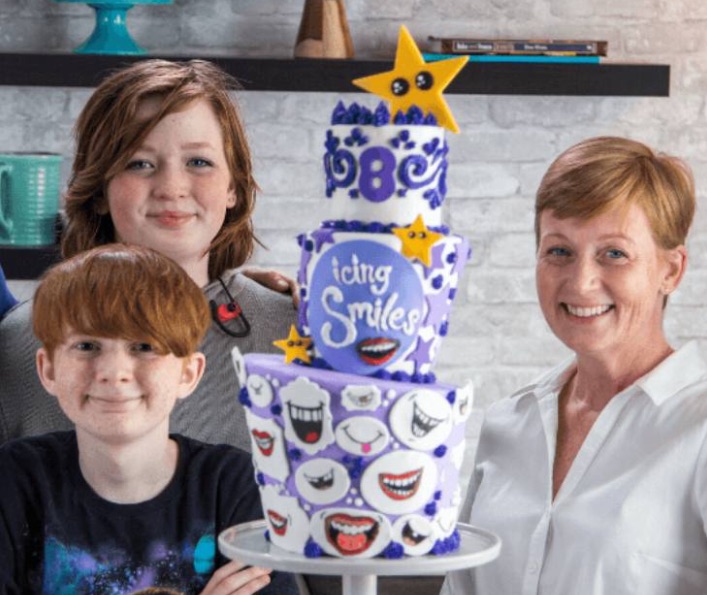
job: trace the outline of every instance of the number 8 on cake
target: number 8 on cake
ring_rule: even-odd
[[[447,553],[458,548],[459,538],[455,526],[460,500],[459,474],[464,454],[464,428],[472,407],[473,393],[471,384],[461,389],[437,382],[431,369],[448,326],[449,313],[470,249],[465,238],[451,234],[442,223],[441,210],[446,194],[447,146],[444,129],[459,130],[441,93],[466,62],[466,57],[426,64],[406,28],[401,28],[394,70],[353,82],[387,100],[372,110],[357,104],[335,106],[324,144],[325,201],[330,212],[318,229],[300,236],[301,258],[298,279],[302,291],[297,328],[276,344],[286,356],[232,352],[253,445],[253,457],[270,541],[278,547],[312,557],[324,555],[353,558],[416,556]]]

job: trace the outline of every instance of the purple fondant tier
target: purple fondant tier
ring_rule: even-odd
[[[447,333],[449,312],[458,287],[460,275],[469,256],[469,245],[463,237],[451,235],[441,238],[431,248],[429,266],[401,254],[402,241],[392,233],[354,232],[338,231],[332,228],[321,228],[311,233],[300,236],[302,255],[298,279],[301,289],[298,326],[302,332],[312,338],[315,362],[322,360],[334,370],[368,376],[403,378],[419,382],[434,381],[431,370],[443,338]]]
[[[356,114],[351,114],[341,106],[336,107],[348,117],[338,117],[335,111],[333,122],[354,122],[350,124],[336,124],[326,131],[324,166],[326,181],[326,195],[330,201],[330,209],[325,218],[402,225],[411,224],[418,215],[422,215],[428,226],[438,226],[441,222],[441,207],[446,196],[447,146],[443,129],[423,119],[413,117],[399,124],[380,124],[388,121],[386,117],[377,117],[369,112],[362,117],[358,105]]]
[[[233,362],[242,388],[240,398],[246,409],[246,417],[251,435],[255,468],[270,539],[281,548],[311,556],[321,552],[339,557],[364,558],[376,556],[421,555],[451,551],[456,547],[455,526],[460,499],[459,474],[464,454],[464,427],[473,403],[471,385],[462,390],[443,385],[425,385],[381,380],[283,363],[281,356],[254,354],[243,356],[234,348]]]

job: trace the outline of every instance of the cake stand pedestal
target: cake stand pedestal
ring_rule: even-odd
[[[171,4],[174,0],[54,0],[55,2],[78,3],[85,3],[96,11],[95,27],[91,35],[84,43],[74,50],[73,52],[91,54],[138,55],[147,53],[132,38],[127,27],[127,11],[135,5],[148,5]]]
[[[461,540],[459,549],[453,553],[437,556],[409,557],[393,560],[380,558],[354,559],[330,557],[310,558],[279,548],[265,539],[266,521],[260,520],[229,527],[220,534],[218,539],[220,552],[230,559],[236,559],[247,564],[298,573],[342,576],[343,595],[375,595],[377,591],[377,576],[434,575],[441,575],[451,571],[479,566],[495,559],[500,552],[501,540],[494,534],[467,524],[457,524]]]

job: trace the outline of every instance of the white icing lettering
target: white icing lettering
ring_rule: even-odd
[[[356,322],[363,321],[367,326],[380,332],[396,331],[411,336],[416,333],[421,316],[421,312],[417,308],[406,312],[404,308],[396,306],[399,294],[395,293],[391,294],[384,303],[381,298],[376,298],[373,303],[367,302],[353,302],[348,304],[346,314],[336,310],[336,304],[342,304],[344,299],[340,289],[330,286],[325,289],[322,295],[322,306],[324,310],[335,321],[339,322],[344,333],[342,340],[337,342],[332,337],[334,322],[328,321],[322,325],[321,336],[327,346],[335,348],[345,347],[357,340]]]
[[[333,324],[330,322],[325,322],[322,326],[321,332],[322,338],[326,345],[337,348],[349,345],[355,341],[356,337],[356,329],[354,323],[344,315],[336,311],[329,303],[342,303],[344,299],[343,294],[339,288],[329,286],[322,292],[322,305],[324,310],[336,320],[340,322],[344,331],[344,338],[339,342],[334,341],[331,336]]]
[[[390,280],[393,271],[393,267],[389,265],[374,265],[359,261],[358,255],[352,253],[350,265],[340,265],[337,258],[332,258],[332,273],[338,284],[345,285],[368,285],[369,289],[373,295],[383,295],[389,290]]]

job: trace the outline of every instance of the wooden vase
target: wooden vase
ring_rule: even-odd
[[[311,58],[350,58],[354,57],[354,51],[347,20],[344,0],[305,0],[304,8],[294,51],[294,57]]]

